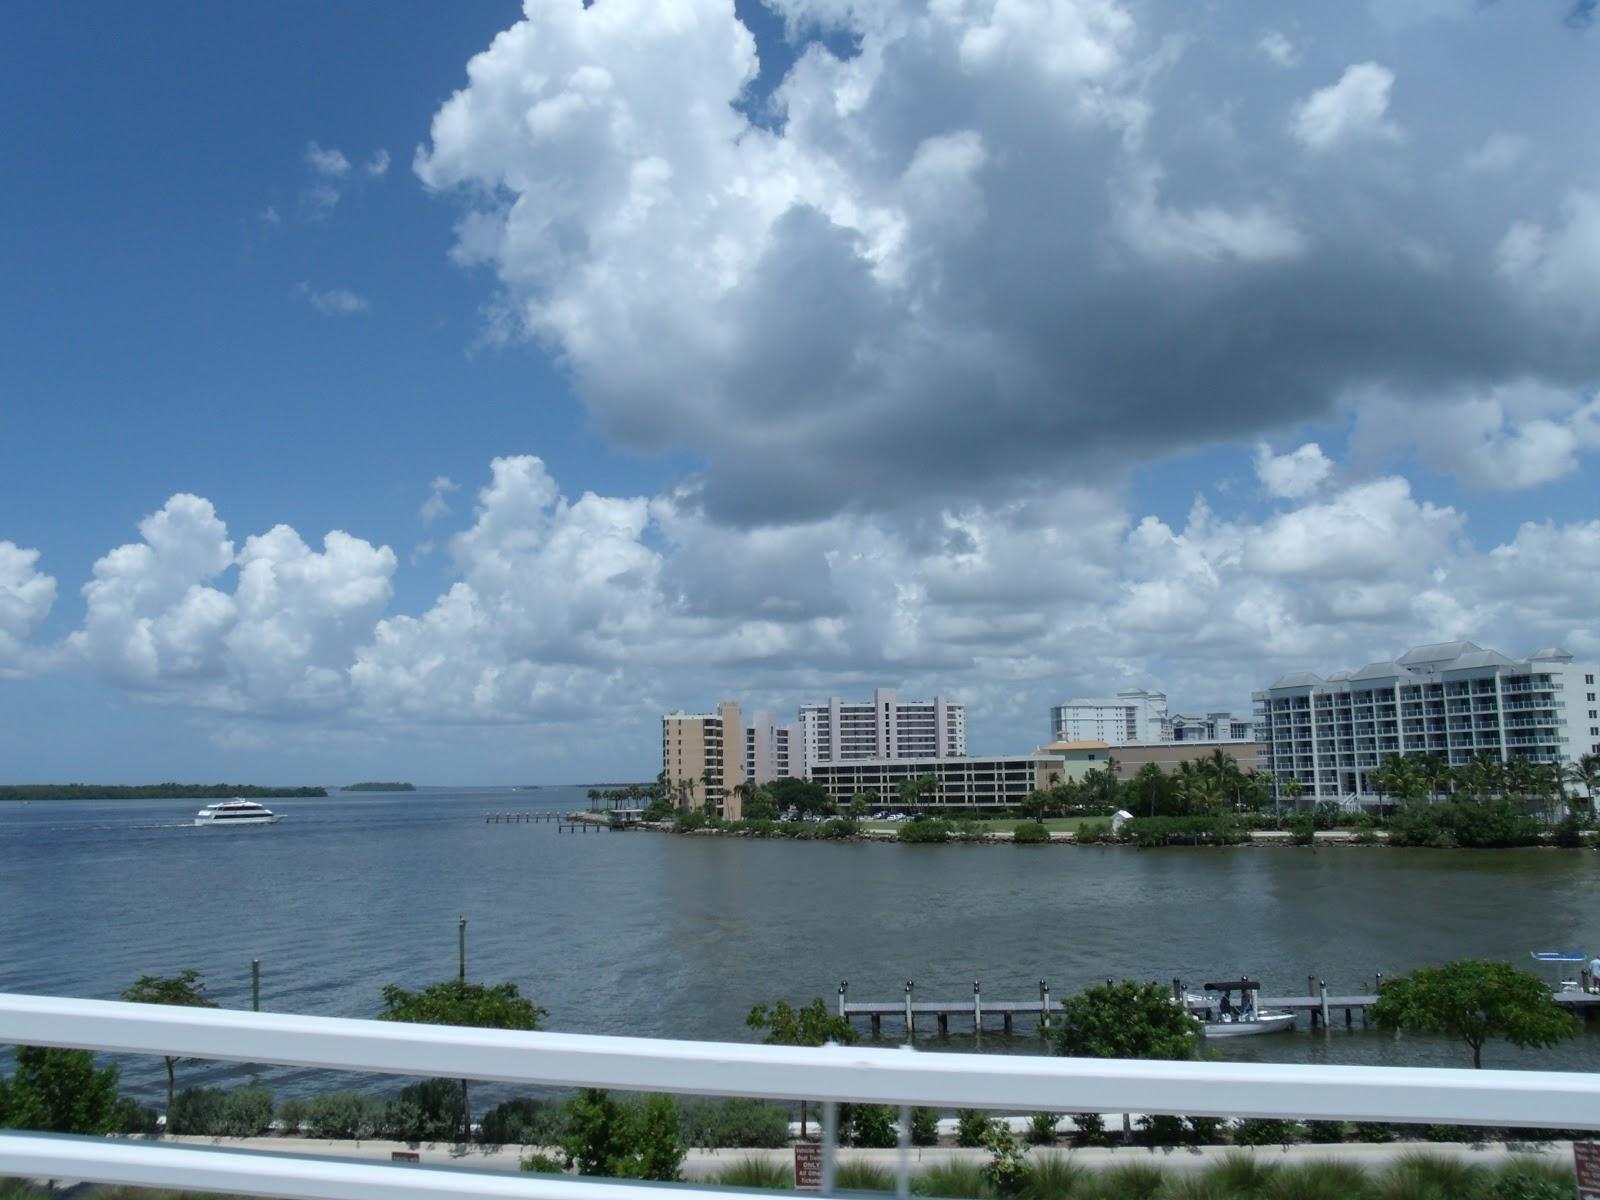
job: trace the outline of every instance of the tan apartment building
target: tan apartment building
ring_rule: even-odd
[[[1118,778],[1125,781],[1132,778],[1142,766],[1153,762],[1171,775],[1183,761],[1198,763],[1210,759],[1218,749],[1233,758],[1242,772],[1249,773],[1264,769],[1265,744],[1257,741],[1185,741],[1117,745],[1110,752],[1119,765]]]
[[[663,716],[662,741],[663,767],[674,801],[682,807],[703,808],[729,819],[738,819],[742,814],[742,799],[737,789],[745,782],[744,759],[745,736],[739,703],[723,701],[713,713],[697,714],[671,713]]]

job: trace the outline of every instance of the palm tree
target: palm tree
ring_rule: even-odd
[[[1298,811],[1298,800],[1304,791],[1303,786],[1297,778],[1292,777],[1282,784],[1282,794],[1288,797],[1291,801],[1295,810]]]
[[[1561,773],[1562,783],[1583,788],[1585,805],[1592,809],[1593,805],[1593,792],[1596,781],[1600,776],[1600,754],[1589,753],[1581,756],[1575,761],[1563,767]]]
[[[1420,773],[1427,783],[1430,800],[1437,800],[1439,794],[1446,786],[1450,777],[1450,769],[1444,756],[1436,753],[1428,753],[1416,759]]]

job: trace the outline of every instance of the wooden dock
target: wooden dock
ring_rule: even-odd
[[[1004,1033],[1011,1034],[1018,1019],[1032,1022],[1041,1032],[1061,1010],[1063,1002],[1051,998],[1049,984],[1041,980],[1038,999],[994,1000],[983,998],[980,982],[974,981],[972,997],[954,1001],[926,1001],[914,999],[915,982],[907,980],[901,999],[882,1001],[849,1001],[847,982],[840,982],[837,993],[837,1014],[852,1022],[867,1019],[874,1038],[881,1036],[884,1018],[900,1023],[908,1037],[915,1037],[919,1021],[925,1026],[931,1021],[940,1036],[948,1036],[952,1019],[976,1034],[997,1020]],[[1368,1025],[1368,1010],[1377,998],[1376,990],[1346,993],[1328,993],[1326,982],[1308,976],[1308,991],[1302,995],[1257,995],[1257,1008],[1286,1010],[1308,1018],[1311,1030],[1332,1028],[1341,1018],[1345,1028],[1353,1028],[1358,1018],[1363,1028]],[[1590,1021],[1600,1014],[1600,994],[1573,991],[1556,993],[1552,997],[1561,1008]],[[1206,1020],[1213,1018],[1216,1000],[1191,995],[1185,1002],[1190,1011]],[[1174,998],[1185,996],[1181,979],[1172,980]],[[1374,988],[1381,987],[1381,975],[1374,978]]]
[[[559,822],[565,820],[562,814],[551,812],[502,812],[485,814],[485,824],[519,823],[546,823]]]

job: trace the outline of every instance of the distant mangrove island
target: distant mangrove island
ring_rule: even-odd
[[[187,784],[164,782],[144,785],[94,785],[78,783],[56,784],[0,785],[0,800],[155,799],[304,798],[326,797],[328,793],[324,787],[277,787],[223,783],[213,784]]]
[[[390,781],[364,781],[342,787],[340,791],[351,792],[412,792],[416,790],[415,786],[410,782]]]

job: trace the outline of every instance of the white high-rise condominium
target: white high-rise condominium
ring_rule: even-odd
[[[802,741],[799,724],[777,725],[771,712],[757,711],[745,731],[745,764],[749,782],[759,784],[786,778],[797,778],[803,776]]]
[[[1459,766],[1486,752],[1505,762],[1520,758],[1539,764],[1560,765],[1600,751],[1600,706],[1596,699],[1600,666],[1578,663],[1560,647],[1544,650],[1518,661],[1466,641],[1414,647],[1399,658],[1321,677],[1309,672],[1291,673],[1255,695],[1255,734],[1265,745],[1263,764],[1281,784],[1294,779],[1307,799],[1375,799],[1369,775],[1391,756],[1436,754]]]
[[[962,757],[966,754],[964,706],[936,695],[931,701],[901,701],[892,689],[879,688],[870,702],[848,703],[834,697],[825,703],[802,705],[799,712],[803,736],[804,767],[808,773],[812,764],[859,760]]]
[[[1130,688],[1119,691],[1114,698],[1072,700],[1051,708],[1051,737],[1054,742],[1086,741],[1102,741],[1110,745],[1157,743],[1166,740],[1169,732],[1167,697],[1161,692]]]

